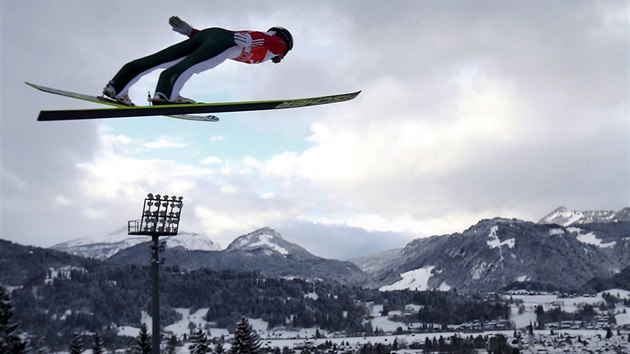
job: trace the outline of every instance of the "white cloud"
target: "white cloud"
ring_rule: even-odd
[[[226,138],[224,136],[218,135],[214,135],[209,138],[210,143],[211,142],[221,142],[226,141]]]
[[[222,162],[221,158],[220,158],[216,156],[207,156],[200,161],[200,164],[205,165],[212,165],[221,164]]]
[[[290,177],[298,172],[298,165],[299,163],[298,158],[298,154],[295,152],[283,152],[280,154],[273,155],[270,159],[266,161],[263,171],[265,175],[273,177],[284,178]]]
[[[161,136],[151,141],[144,143],[144,147],[151,149],[180,149],[185,148],[189,146],[188,144],[181,141],[181,138],[164,136]]]
[[[169,160],[143,159],[134,158],[122,153],[118,145],[122,142],[126,145],[131,143],[130,139],[122,137],[116,137],[106,134],[101,136],[102,153],[95,157],[93,161],[79,164],[79,168],[83,173],[81,184],[85,196],[95,201],[104,200],[112,200],[117,198],[132,199],[154,191],[182,195],[189,193],[197,188],[199,179],[212,174],[210,170]]]
[[[194,216],[198,220],[200,228],[207,234],[212,235],[212,239],[223,245],[227,245],[238,236],[246,234],[254,230],[277,222],[285,217],[283,210],[273,209],[264,209],[238,208],[238,211],[231,208],[224,209],[220,207],[207,205],[208,206],[199,206],[194,208]]]
[[[72,204],[72,200],[67,197],[63,195],[57,195],[55,198],[55,202],[61,205],[66,206],[67,206]]]

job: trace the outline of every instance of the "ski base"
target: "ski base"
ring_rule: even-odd
[[[187,120],[202,121],[219,122],[220,118],[214,115],[208,115],[202,116],[183,114],[178,114],[176,115],[168,115],[168,117]],[[124,105],[108,97],[104,96],[96,96],[97,99],[106,104],[122,108],[131,107],[131,106]]]

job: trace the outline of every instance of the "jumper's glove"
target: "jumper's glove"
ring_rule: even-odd
[[[189,35],[191,34],[193,27],[186,22],[182,20],[177,16],[173,16],[169,18],[169,23],[172,27],[172,30],[187,36],[191,36]]]
[[[253,40],[252,35],[246,32],[237,32],[234,34],[234,38],[235,44],[236,44],[241,47],[245,47],[262,46],[264,43],[264,39],[259,39]]]

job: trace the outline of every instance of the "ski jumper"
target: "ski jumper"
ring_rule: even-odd
[[[132,61],[124,65],[109,83],[116,91],[116,97],[127,95],[129,87],[143,76],[156,69],[167,68],[161,74],[158,81],[154,97],[161,96],[171,101],[176,99],[185,82],[193,75],[215,67],[228,59],[250,64],[261,63],[277,56],[287,54],[287,44],[279,37],[264,32],[250,31],[232,31],[221,28],[208,28],[203,30],[192,29],[188,39],[184,41],[173,45],[154,54]]]

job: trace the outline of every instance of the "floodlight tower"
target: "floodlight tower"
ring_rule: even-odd
[[[160,253],[164,251],[165,242],[159,243],[159,236],[173,236],[177,235],[179,226],[181,211],[183,206],[182,197],[178,197],[165,195],[162,196],[149,193],[144,201],[142,216],[139,220],[133,220],[128,222],[128,235],[135,235],[152,236],[151,257],[152,291],[152,354],[160,354],[160,330],[159,307],[159,265],[165,260],[160,258]]]

